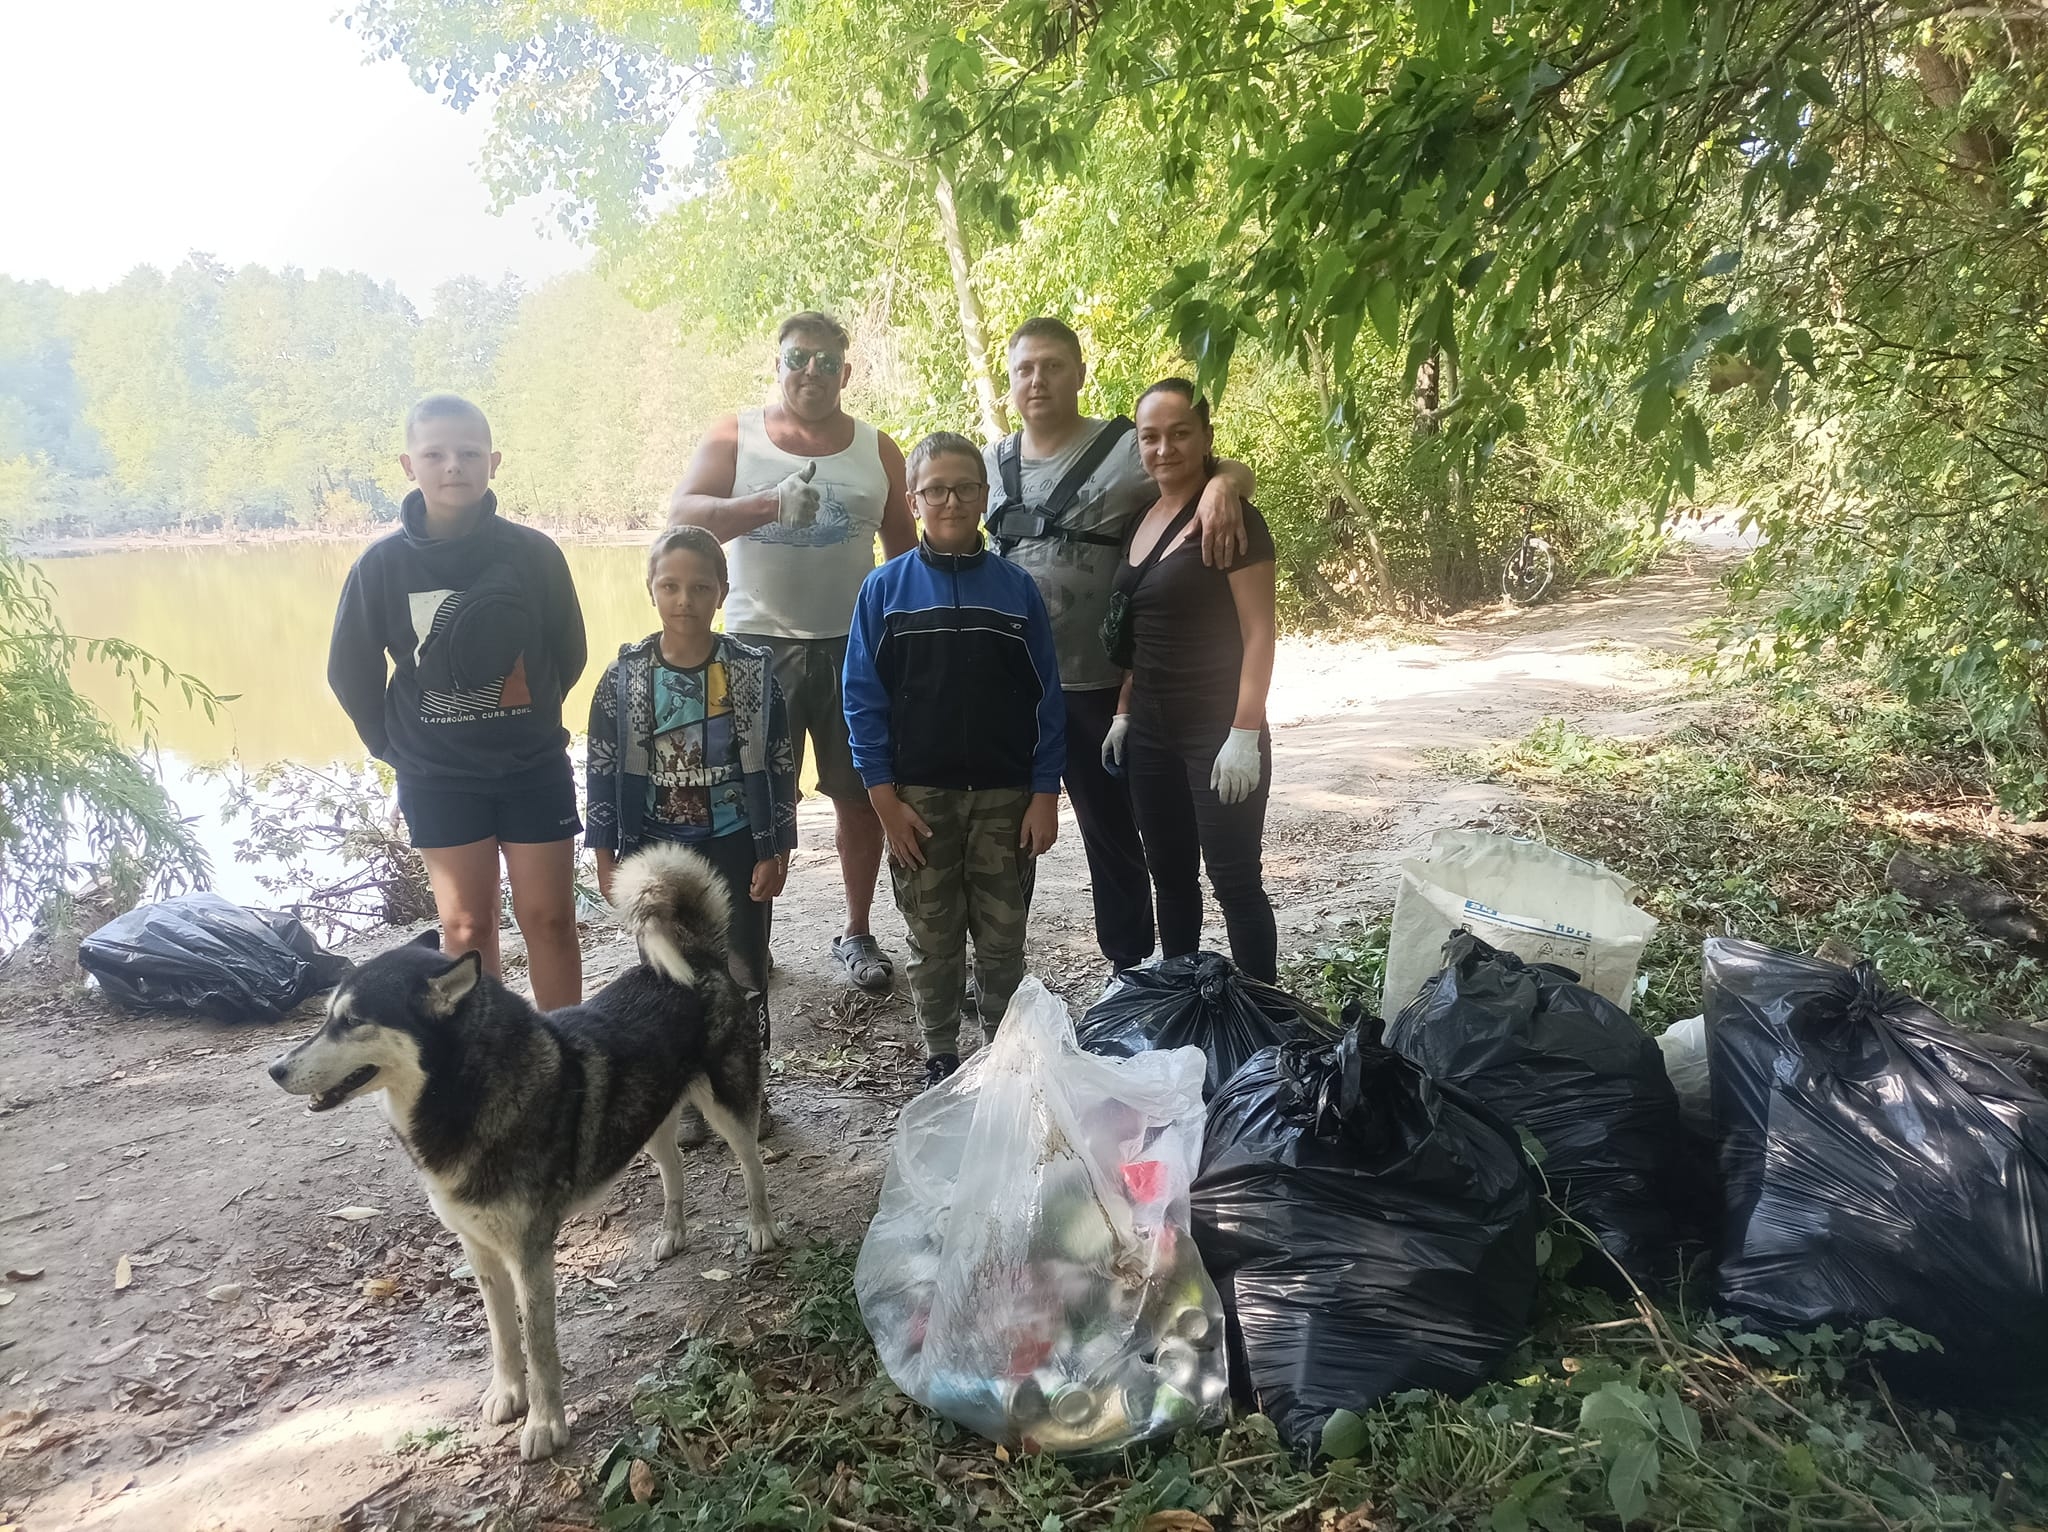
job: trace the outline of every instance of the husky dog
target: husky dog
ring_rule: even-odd
[[[365,1092],[381,1092],[390,1125],[417,1167],[437,1217],[459,1237],[483,1294],[491,1341],[493,1373],[480,1405],[485,1422],[500,1425],[528,1413],[519,1448],[527,1461],[548,1457],[568,1442],[556,1338],[554,1247],[567,1214],[596,1200],[644,1146],[659,1167],[665,1201],[653,1258],[669,1258],[684,1245],[683,1172],[677,1141],[677,1112],[687,1099],[736,1154],[747,1189],[750,1246],[758,1253],[776,1244],[755,1135],[762,1094],[762,1041],[727,967],[728,895],[708,862],[681,846],[657,843],[622,862],[614,882],[614,907],[637,941],[640,962],[582,1004],[544,1014],[481,970],[477,953],[446,957],[434,932],[365,963],[336,988],[321,1031],[269,1066],[271,1078],[321,1113]]]

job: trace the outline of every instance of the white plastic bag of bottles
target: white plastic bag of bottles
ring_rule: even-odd
[[[1192,1046],[1111,1060],[1081,1051],[1065,1006],[1035,979],[1024,980],[992,1044],[903,1109],[879,1207],[857,1261],[855,1284],[861,1312],[889,1375],[907,1394],[954,1422],[1015,1450],[1092,1453],[1225,1421],[1228,1387],[1222,1307],[1190,1234],[1189,1190],[1203,1145],[1205,1056]]]

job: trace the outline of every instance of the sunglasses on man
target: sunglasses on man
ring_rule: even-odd
[[[837,352],[786,345],[781,352],[781,361],[784,368],[791,373],[802,373],[814,364],[818,374],[829,377],[838,375],[846,364],[843,354]]]

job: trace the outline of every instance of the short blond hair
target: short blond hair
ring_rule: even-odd
[[[480,407],[465,397],[452,393],[443,392],[428,395],[416,402],[407,413],[405,420],[405,438],[410,442],[418,426],[428,420],[440,418],[460,418],[472,420],[482,428],[487,440],[492,436],[488,420]]]

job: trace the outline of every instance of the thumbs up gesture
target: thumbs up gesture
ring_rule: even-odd
[[[822,499],[821,491],[812,484],[816,469],[815,462],[810,462],[801,470],[791,474],[779,483],[776,490],[779,525],[790,528],[805,528],[814,524]]]

